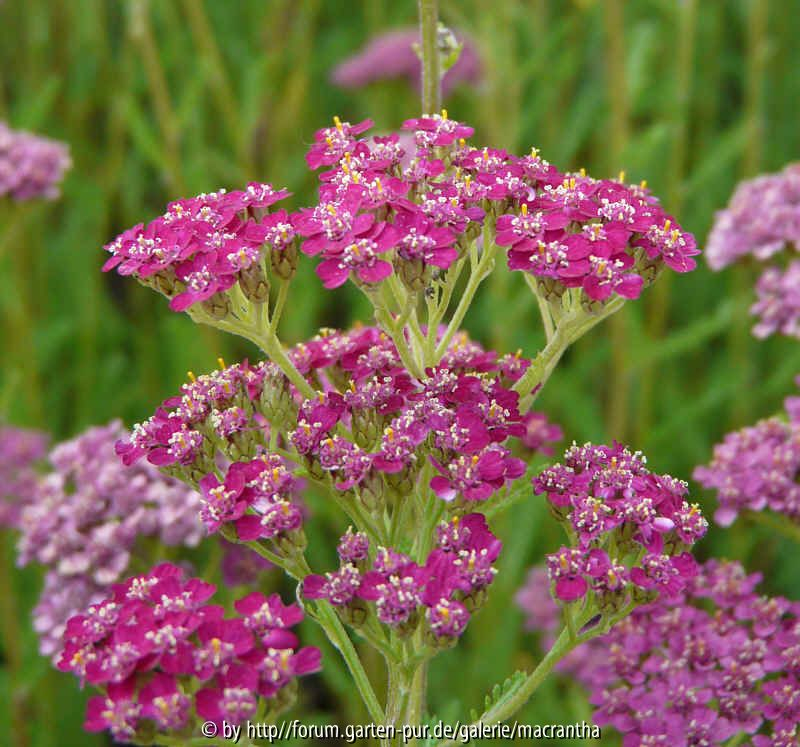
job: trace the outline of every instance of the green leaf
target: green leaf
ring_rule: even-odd
[[[472,722],[482,720],[490,711],[510,697],[514,695],[528,678],[528,674],[523,671],[517,671],[503,682],[495,685],[490,692],[485,696],[483,713],[479,714],[475,709],[470,709],[470,718]]]

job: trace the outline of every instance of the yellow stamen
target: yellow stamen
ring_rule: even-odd
[[[646,180],[642,180],[639,185],[642,190],[643,188],[643,190],[647,188],[647,182]]]
[[[670,230],[671,223],[670,219],[666,219],[664,224],[664,228],[663,229],[665,233]]]
[[[582,166],[579,171],[581,177],[585,177],[586,175],[586,169]],[[574,189],[574,178],[572,178],[570,184],[572,189],[573,187]]]
[[[393,441],[394,439],[394,432],[392,428],[390,427],[386,427],[384,431],[384,432],[386,436],[389,441]]]
[[[197,379],[195,375],[192,371],[187,371],[187,376],[193,384],[194,383],[198,380]]]
[[[333,120],[337,130],[342,131],[342,123],[339,117],[334,115]]]
[[[441,117],[443,120],[447,120],[448,118],[448,113],[446,109],[442,109],[441,112]]]
[[[335,207],[332,204],[328,203],[327,208],[328,212],[332,215],[336,215],[336,211]]]
[[[618,177],[618,181],[622,183],[626,182],[625,181],[626,173],[623,169],[619,173]]]
[[[539,153],[538,149],[534,147],[532,147],[530,152],[531,158],[537,158]]]
[[[521,214],[525,217],[528,213],[528,207],[526,203],[521,204]]]
[[[474,455],[472,458],[472,464],[475,465],[477,464],[479,460],[479,456],[478,455]]]
[[[226,366],[224,359],[222,357],[218,357],[217,361],[219,365],[223,370],[224,368],[225,370]]]
[[[458,143],[458,144],[460,148],[464,148],[466,144],[466,142],[464,138],[459,138]]]

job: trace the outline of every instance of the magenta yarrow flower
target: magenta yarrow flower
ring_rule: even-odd
[[[547,565],[556,598],[566,603],[580,600],[592,590],[600,603],[620,597],[627,588],[675,595],[696,572],[696,564],[687,550],[706,533],[707,523],[696,504],[689,504],[685,498],[688,491],[686,483],[667,476],[654,475],[645,466],[646,460],[640,452],[633,453],[617,443],[612,447],[587,444],[581,447],[574,445],[565,453],[564,462],[547,469],[533,479],[535,493],[545,493],[554,514],[567,525],[575,544],[548,556]],[[633,556],[635,560],[623,562],[623,558]]]
[[[483,514],[473,513],[440,524],[437,528],[434,548],[421,566],[405,555],[390,548],[376,547],[374,556],[370,555],[367,537],[349,531],[340,542],[340,569],[323,575],[308,575],[303,582],[303,595],[310,599],[326,599],[335,606],[351,613],[347,621],[364,624],[352,614],[367,602],[379,621],[407,635],[421,623],[434,640],[451,641],[462,634],[471,615],[483,602],[481,594],[493,581],[496,571],[493,565],[499,555],[502,544],[491,532]],[[373,556],[371,566],[366,560]]]
[[[298,676],[320,670],[320,654],[316,648],[299,648],[297,637],[287,629],[304,617],[298,605],[284,606],[276,594],[269,598],[255,592],[235,604],[242,617],[225,618],[223,608],[208,603],[216,588],[198,579],[186,580],[178,567],[164,563],[143,576],[134,577],[114,587],[112,596],[68,621],[58,667],[103,690],[89,700],[85,728],[90,731],[109,730],[117,741],[130,742],[145,733],[196,730],[201,719],[235,724],[254,716],[260,699],[266,699],[268,709],[275,696]]]
[[[726,435],[723,441],[714,447],[712,460],[708,465],[696,467],[693,477],[704,487],[715,491],[719,506],[714,515],[716,522],[723,526],[729,526],[741,512],[769,510],[782,515],[792,522],[800,522],[800,485],[796,482],[800,469],[800,417],[795,398],[786,398],[786,418],[773,417]]]
[[[272,205],[288,196],[289,192],[275,190],[268,184],[250,183],[245,190],[228,192],[224,190],[170,203],[165,213],[145,226],[140,225],[126,231],[105,247],[111,256],[102,268],[106,271],[116,268],[121,275],[133,275],[169,297],[171,309],[181,312],[198,303],[206,302],[207,309],[219,316],[226,315],[229,303],[223,294],[238,283],[241,290],[251,301],[260,302],[267,300],[269,289],[265,260],[269,253],[274,271],[293,272],[293,231],[286,211],[270,216],[264,214]]]
[[[498,246],[507,247],[509,268],[532,274],[545,297],[581,288],[584,305],[607,302],[611,297],[636,298],[664,265],[680,273],[693,269],[698,251],[693,238],[663,211],[644,185],[630,186],[614,180],[596,180],[584,174],[561,174],[534,151],[521,159],[500,149],[467,145],[474,128],[450,118],[445,110],[403,122],[402,128],[414,143],[405,148],[397,134],[383,138],[366,136],[371,120],[351,124],[334,117],[334,126],[318,130],[306,159],[311,170],[321,169],[317,205],[265,215],[271,205],[289,194],[255,182],[243,191],[210,193],[172,203],[165,214],[147,225],[131,228],[106,247],[112,255],[104,268],[132,275],[170,297],[173,310],[182,311],[202,303],[205,312],[219,319],[237,315],[240,304],[235,285],[252,302],[268,302],[271,274],[286,280],[294,273],[297,249],[319,260],[316,270],[325,288],[336,288],[351,280],[370,293],[394,274],[415,294],[429,287],[434,278],[461,258],[483,230]]]
[[[145,458],[169,472],[198,483],[203,502],[201,515],[208,530],[214,532],[229,524],[243,542],[261,539],[302,547],[302,515],[295,498],[299,485],[286,458],[270,452],[270,428],[279,432],[315,481],[330,482],[338,491],[350,491],[371,507],[389,497],[381,475],[391,475],[395,484],[417,480],[426,462],[433,466],[430,488],[457,509],[463,502],[484,501],[524,473],[524,464],[504,445],[509,439],[525,437],[526,429],[518,409],[518,395],[509,388],[530,363],[518,356],[500,358],[458,334],[439,366],[419,381],[406,372],[390,339],[374,327],[346,333],[329,332],[289,351],[290,357],[312,386],[323,389],[305,401],[272,363],[237,364],[184,384],[180,395],[166,400],[150,420],[135,427],[131,438],[116,445],[125,464]],[[220,459],[230,466],[219,468]]]

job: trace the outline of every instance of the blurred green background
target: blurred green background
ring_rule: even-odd
[[[329,84],[329,70],[379,32],[416,23],[416,3],[379,0],[157,0],[6,0],[0,7],[0,119],[69,143],[74,162],[57,203],[0,204],[0,417],[12,423],[45,428],[61,439],[119,415],[129,424],[144,418],[185,379],[185,371],[213,369],[220,354],[229,361],[255,353],[246,343],[194,325],[147,289],[100,272],[103,244],[125,228],[158,215],[169,199],[260,180],[291,188],[299,205],[313,200],[314,179],[302,157],[316,130],[337,114],[353,122],[371,116],[380,130],[389,131],[420,109],[416,94],[405,81],[391,81],[348,92]],[[459,88],[446,103],[451,116],[475,124],[475,142],[525,153],[534,144],[561,170],[585,168],[596,177],[614,176],[623,168],[631,182],[643,179],[702,244],[714,217],[741,178],[779,168],[800,155],[800,17],[796,0],[604,0],[442,0],[442,20],[475,38],[486,68],[481,86]],[[648,454],[652,468],[687,478],[725,432],[777,411],[800,368],[800,346],[782,338],[758,343],[749,334],[754,271],[740,267],[715,276],[702,263],[695,273],[665,279],[573,348],[538,401],[572,440],[624,440]],[[461,647],[438,658],[432,674],[430,706],[437,715],[452,722],[480,703],[493,682],[536,660],[535,639],[523,633],[512,599],[526,568],[559,540],[539,501],[530,500],[496,522],[507,547],[490,606],[477,617]],[[0,683],[0,744],[71,747],[104,743],[82,732],[82,699],[71,677],[47,671],[26,620],[39,589],[36,573],[11,571],[12,548],[6,546],[4,578],[19,594],[18,643],[4,654]],[[493,276],[467,319],[471,334],[489,347],[533,353],[543,340],[522,279],[502,269]],[[765,588],[800,600],[798,549],[767,531],[741,522],[729,530],[712,529],[699,554],[735,557],[765,574]],[[368,313],[355,294],[323,292],[309,262],[298,279],[282,326],[284,340],[296,342],[322,326],[344,326]],[[568,682],[553,681],[519,717],[526,722],[565,722],[589,716],[588,707]],[[367,721],[334,666],[313,690],[329,721]]]

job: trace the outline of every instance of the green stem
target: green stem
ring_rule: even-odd
[[[378,701],[369,679],[353,644],[332,606],[326,601],[321,601],[317,607],[317,621],[322,627],[331,643],[339,650],[348,668],[370,716],[374,723],[385,723],[385,714]]]
[[[436,363],[440,360],[446,351],[453,337],[460,327],[463,320],[481,283],[490,274],[494,264],[495,253],[497,248],[494,242],[493,229],[487,217],[483,229],[483,248],[481,258],[476,261],[470,257],[471,271],[467,285],[451,320],[442,339],[436,349],[435,353]]]
[[[376,723],[384,723],[384,714],[364,667],[352,642],[333,607],[325,600],[317,600],[316,609],[312,616],[323,630],[331,644],[339,651],[347,666],[371,718]],[[258,542],[242,543],[282,569],[294,579],[300,581],[312,572],[305,559],[301,557],[292,562],[271,552]]]
[[[259,317],[258,323],[254,325],[237,318],[233,320],[224,319],[216,320],[197,306],[188,308],[187,312],[192,320],[199,324],[205,324],[242,337],[249,340],[255,344],[275,363],[306,399],[312,398],[316,395],[313,388],[297,369],[286,354],[280,341],[274,331],[270,329],[268,314]]]
[[[541,388],[546,382],[563,354],[570,345],[603,320],[617,311],[624,305],[624,299],[616,296],[597,314],[588,314],[580,310],[569,313],[560,320],[551,339],[546,346],[536,357],[522,378],[512,388],[520,394],[520,411],[525,412],[532,404]]]
[[[618,622],[629,615],[636,606],[635,602],[631,602],[603,624],[596,625],[584,633],[573,636],[565,627],[549,651],[539,664],[517,688],[507,697],[497,702],[479,717],[476,723],[491,724],[503,722],[512,716],[525,705],[552,670],[564,657],[579,645],[593,638],[606,633]],[[592,604],[592,609],[586,612],[579,619],[584,626],[593,616],[596,610]],[[455,740],[447,740],[439,743],[438,747],[453,747],[457,744]]]
[[[272,333],[277,333],[277,328],[283,313],[283,312],[288,295],[288,291],[290,283],[286,280],[282,280],[279,289],[268,330]]]
[[[441,107],[441,79],[438,43],[438,0],[418,0],[422,59],[422,115],[438,113]]]

